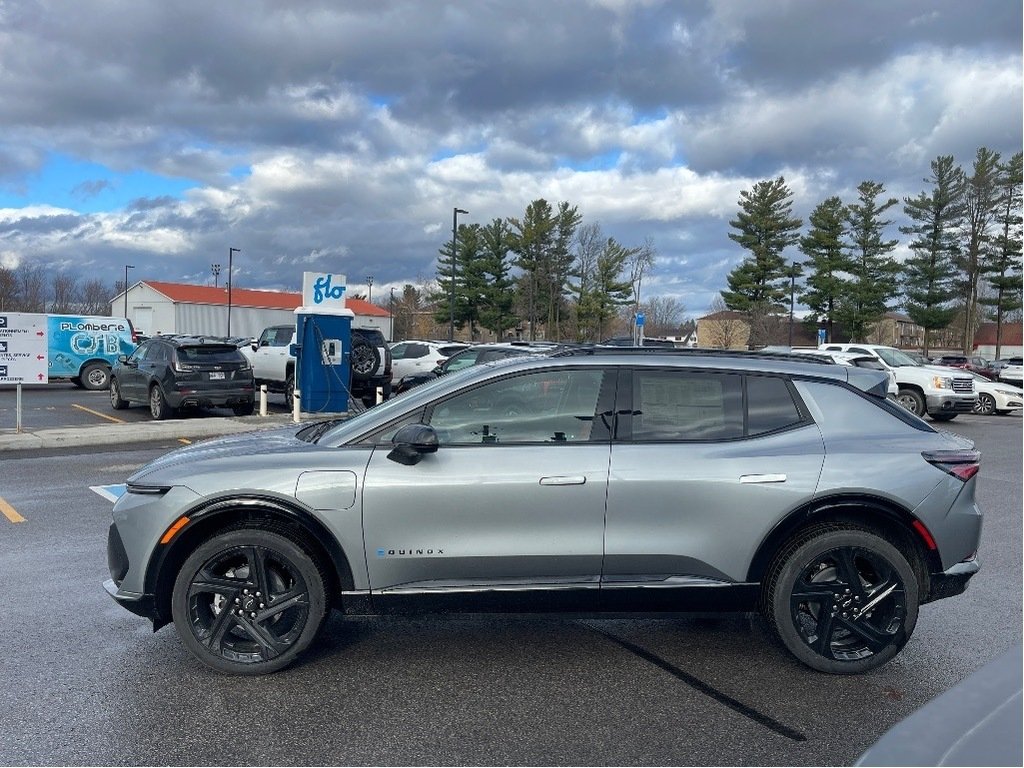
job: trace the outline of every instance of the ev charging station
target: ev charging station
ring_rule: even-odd
[[[346,288],[344,275],[306,272],[303,281],[303,306],[296,309],[296,360],[298,399],[300,411],[307,413],[343,413],[349,410],[351,326],[355,314],[345,307],[344,295]]]

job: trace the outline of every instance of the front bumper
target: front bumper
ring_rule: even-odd
[[[958,394],[951,391],[940,395],[927,395],[927,413],[972,413],[976,399],[976,394]]]
[[[921,602],[929,602],[961,594],[966,590],[970,580],[980,569],[980,562],[976,555],[971,559],[958,563],[942,573],[931,573],[931,582],[929,592],[926,600]]]
[[[103,582],[103,587],[109,596],[122,607],[136,615],[153,620],[155,625],[157,616],[154,597],[150,595],[122,592],[113,579],[108,579]]]

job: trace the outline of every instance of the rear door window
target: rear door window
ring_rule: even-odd
[[[747,434],[752,436],[783,429],[796,424],[802,420],[801,415],[794,401],[787,382],[783,378],[767,376],[746,376],[747,404]]]

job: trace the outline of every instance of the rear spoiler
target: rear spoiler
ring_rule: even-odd
[[[849,384],[870,395],[886,400],[888,393],[889,379],[888,372],[856,367],[849,367],[847,380]]]

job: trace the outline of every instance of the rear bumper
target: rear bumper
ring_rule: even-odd
[[[255,398],[255,386],[244,386],[229,389],[217,390],[191,390],[187,389],[168,392],[166,398],[169,405],[174,408],[188,407],[188,406],[208,408],[215,407],[227,407],[251,404]]]
[[[931,574],[931,585],[926,602],[937,600],[961,594],[966,590],[970,580],[980,569],[980,562],[976,555],[971,559],[958,563],[942,573]]]

